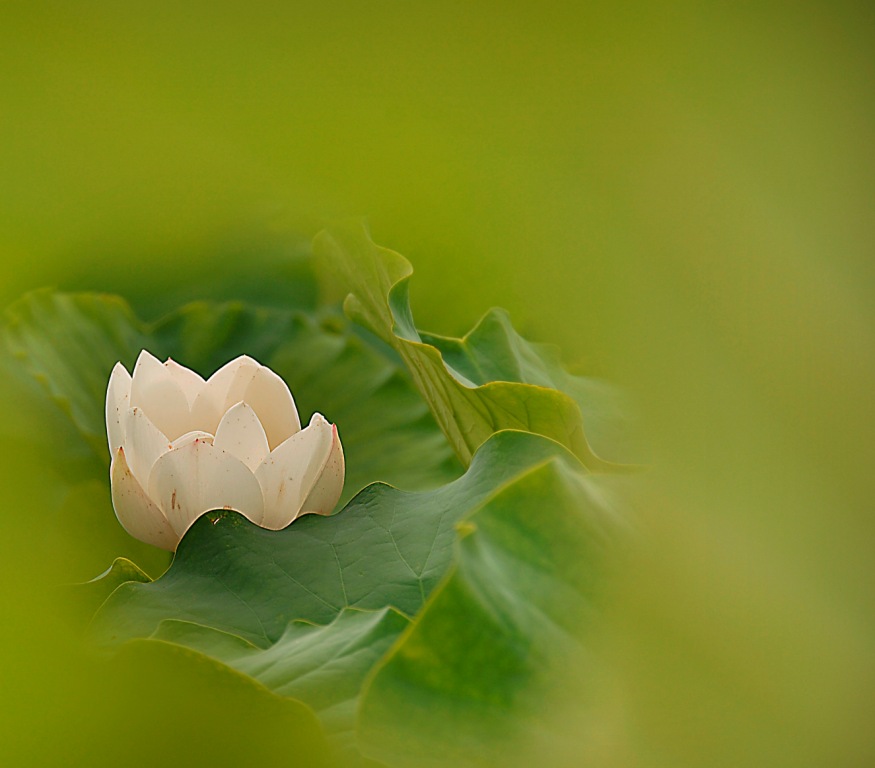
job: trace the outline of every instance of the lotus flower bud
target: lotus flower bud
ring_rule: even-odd
[[[163,364],[144,349],[140,354],[131,376],[119,362],[112,371],[106,397],[107,436],[112,460],[110,472],[113,507],[120,523],[135,538],[172,551],[196,519],[211,509],[235,509],[260,527],[279,530],[304,513],[330,514],[341,495],[345,470],[343,453],[336,427],[317,412],[303,430],[292,395],[284,381],[272,371],[246,355],[233,360],[206,379],[169,359]]]

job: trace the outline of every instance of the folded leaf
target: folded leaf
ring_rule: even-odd
[[[588,442],[599,456],[617,462],[639,461],[642,451],[632,419],[633,404],[620,390],[599,379],[572,375],[563,367],[558,346],[529,342],[516,332],[505,309],[493,308],[461,340],[420,332],[421,340],[438,349],[448,370],[459,380],[478,387],[494,381],[518,382],[556,390],[570,396],[580,408]]]
[[[344,304],[345,312],[395,349],[410,371],[411,377],[461,461],[467,465],[478,447],[493,434],[504,429],[524,430],[550,437],[573,451],[585,466],[596,472],[621,468],[595,454],[584,433],[584,420],[598,422],[605,399],[591,397],[591,387],[574,382],[543,349],[527,343],[511,329],[504,314],[489,315],[474,332],[463,340],[445,339],[420,333],[414,325],[407,294],[412,267],[402,255],[375,244],[362,224],[357,221],[322,231],[314,240],[314,254],[338,274],[350,291]],[[615,452],[615,437],[604,440],[610,452]],[[607,423],[618,420],[613,413]]]

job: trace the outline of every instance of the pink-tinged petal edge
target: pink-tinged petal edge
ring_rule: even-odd
[[[266,528],[277,530],[285,527],[300,515],[303,505],[315,488],[327,463],[332,455],[337,437],[336,429],[319,414],[314,414],[308,427],[291,436],[273,451],[258,468],[255,473],[264,493],[264,519],[261,525]],[[320,490],[326,503],[333,491]],[[313,502],[322,505],[323,499],[318,496]]]
[[[330,515],[342,494],[345,476],[345,460],[336,425],[332,424],[332,445],[318,478],[312,489],[303,504],[299,516],[311,514]]]

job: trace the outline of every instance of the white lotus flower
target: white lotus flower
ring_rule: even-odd
[[[198,517],[213,509],[231,509],[241,513],[257,525],[274,530],[284,528],[300,515],[311,513],[329,515],[340,497],[344,478],[344,458],[336,427],[317,412],[302,430],[294,399],[282,378],[246,355],[231,361],[207,379],[169,359],[164,364],[143,349],[131,376],[120,362],[110,376],[106,402],[107,433],[112,462],[110,471],[113,507],[121,524],[134,538],[174,551],[183,535]]]

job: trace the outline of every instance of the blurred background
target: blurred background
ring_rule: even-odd
[[[614,675],[585,741],[556,749],[552,762],[606,766],[869,766],[875,764],[875,604],[873,472],[875,366],[873,177],[875,173],[875,8],[867,3],[358,2],[31,2],[0,3],[0,299],[4,304],[41,285],[122,292],[147,319],[182,301],[213,294],[225,275],[244,273],[253,253],[298,254],[325,222],[348,215],[367,215],[376,241],[404,253],[414,264],[413,307],[419,326],[438,333],[462,334],[491,305],[505,306],[524,335],[560,344],[572,369],[606,377],[635,392],[657,460],[639,504],[642,535],[620,570],[602,650]],[[261,765],[281,753],[274,720],[229,732],[236,711],[205,712],[99,675],[74,652],[47,586],[64,580],[47,556],[34,556],[42,457],[3,448],[2,578],[4,686],[0,732],[27,763],[153,764],[158,755],[207,759],[212,745],[233,743]],[[156,744],[152,735],[165,705],[169,727]],[[224,745],[210,760],[239,759]]]

